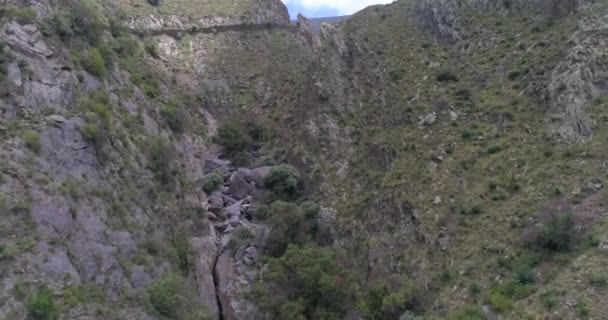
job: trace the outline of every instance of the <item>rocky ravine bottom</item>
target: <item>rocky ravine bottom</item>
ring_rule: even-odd
[[[210,223],[204,228],[204,232],[191,239],[191,245],[194,250],[195,262],[195,276],[200,297],[212,319],[227,320],[260,318],[259,311],[254,304],[246,300],[244,295],[255,283],[258,272],[258,259],[267,242],[270,229],[264,224],[256,223],[255,208],[263,203],[269,192],[263,189],[265,176],[271,171],[273,167],[263,167],[252,169],[232,167],[229,161],[213,158],[205,161],[205,172],[209,175],[217,172],[224,176],[224,184],[220,189],[207,194],[207,216]]]

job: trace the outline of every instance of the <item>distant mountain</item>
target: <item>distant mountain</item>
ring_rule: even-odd
[[[320,30],[321,25],[323,22],[328,23],[334,25],[336,25],[350,16],[339,16],[335,17],[330,17],[314,18],[310,18],[309,21],[314,32],[318,33]],[[297,20],[290,21],[294,24],[296,24]]]

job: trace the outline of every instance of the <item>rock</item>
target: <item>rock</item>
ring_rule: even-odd
[[[320,41],[315,34],[308,19],[300,13],[298,13],[296,25],[301,35],[305,38],[308,43],[313,49],[317,49],[320,45]]]
[[[608,240],[606,240],[602,241],[598,246],[598,249],[603,252],[608,253]]]
[[[433,200],[433,204],[438,205],[442,203],[442,200],[440,196],[435,196],[435,198]]]
[[[215,271],[216,274],[218,298],[221,304],[224,320],[252,320],[263,319],[257,307],[251,302],[244,298],[244,294],[252,289],[257,277],[257,269],[253,266],[246,265],[243,261],[235,261],[231,250],[226,250],[218,259]]]
[[[244,201],[242,200],[240,201],[239,201],[226,208],[225,209],[226,216],[230,218],[235,217],[239,218],[240,219],[242,213],[241,211],[241,207]]]
[[[251,184],[245,180],[246,175],[243,171],[239,170],[232,177],[229,182],[229,192],[230,196],[237,200],[242,200],[248,195],[252,193],[256,188]]]
[[[438,243],[442,251],[445,251],[450,247],[451,243],[451,238],[449,234],[443,234],[442,236],[441,234],[438,240]]]
[[[422,126],[429,126],[435,123],[437,116],[435,112],[433,112],[421,118],[418,124]]]
[[[221,191],[216,191],[214,192],[208,196],[208,210],[212,212],[217,214],[218,213],[223,209],[225,204],[224,201],[224,197]]]
[[[501,318],[500,316],[495,313],[489,305],[483,305],[482,308],[482,310],[486,316],[486,319],[489,320],[500,320]]]
[[[214,221],[218,220],[218,216],[216,215],[212,212],[207,212],[207,218],[212,221]]]
[[[195,259],[194,263],[195,277],[201,301],[206,308],[212,319],[216,320],[220,320],[220,311],[217,303],[216,290],[214,276],[217,253],[216,236],[215,230],[213,226],[209,224],[208,229],[208,235],[192,239],[190,243],[194,254]]]
[[[256,168],[251,170],[251,181],[253,181],[254,182],[256,187],[260,189],[264,189],[264,180],[274,167],[270,166],[264,166],[266,167],[262,167]]]
[[[129,278],[132,285],[135,290],[139,290],[144,289],[152,282],[152,278],[145,270],[145,266],[135,265],[130,268],[129,273]]]
[[[218,171],[223,174],[230,170],[230,161],[214,158],[211,159],[206,159],[204,163],[204,173],[208,174],[214,172],[214,171]]]

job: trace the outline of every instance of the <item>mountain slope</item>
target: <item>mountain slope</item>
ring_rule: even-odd
[[[113,0],[101,4],[94,1],[10,1],[0,9],[0,95],[1,118],[0,243],[0,318],[67,319],[416,319],[451,319],[602,318],[606,311],[606,196],[605,192],[607,64],[608,3],[599,0],[495,1],[478,0],[406,1],[366,9],[334,25],[323,24],[317,33],[304,16],[291,26],[286,9],[279,0],[169,0],[158,2]]]

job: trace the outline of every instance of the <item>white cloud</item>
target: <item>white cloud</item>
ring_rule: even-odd
[[[392,2],[395,0],[283,0],[287,4],[295,4],[303,7],[309,10],[318,10],[322,8],[332,8],[338,10],[342,14],[352,14],[368,6],[378,4],[387,4]]]

